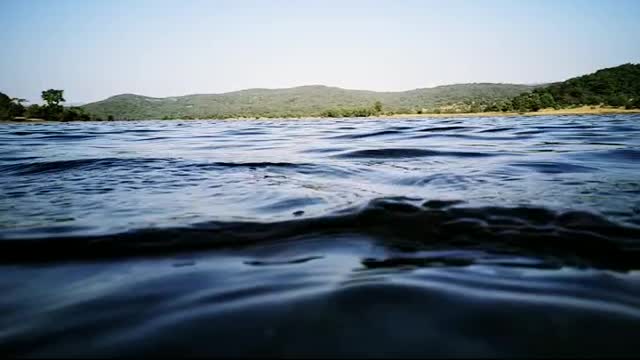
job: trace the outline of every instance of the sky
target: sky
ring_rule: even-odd
[[[516,83],[540,83],[558,81],[604,68],[640,60],[640,0],[589,0],[302,0],[0,0],[0,92],[37,103],[42,90],[50,88],[64,89],[67,102],[87,103],[125,92],[160,97],[205,93],[218,93],[251,88],[279,88],[315,84],[381,91],[398,91],[456,83],[489,82]]]

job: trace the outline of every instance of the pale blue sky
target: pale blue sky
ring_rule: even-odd
[[[68,102],[96,101],[119,93],[134,93],[160,97],[200,93],[216,93],[255,87],[277,88],[309,84],[323,84],[348,88],[392,91],[464,82],[496,82],[529,83],[556,81],[602,68],[640,60],[640,0],[599,1],[591,0],[497,0],[439,1],[417,0],[360,1],[338,0],[299,1],[273,0],[254,1],[174,0],[0,0],[0,92],[37,101],[41,90],[48,88],[64,89]]]

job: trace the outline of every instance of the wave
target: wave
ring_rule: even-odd
[[[551,174],[574,173],[581,173],[599,171],[599,169],[591,167],[583,166],[574,164],[557,162],[521,162],[517,163],[511,163],[510,166],[528,168],[544,174]]]
[[[183,162],[179,159],[167,158],[95,158],[91,159],[82,159],[51,161],[12,164],[0,166],[0,173],[15,175],[34,175],[48,173],[54,173],[72,170],[105,170],[119,167],[132,168],[157,167],[159,165],[173,165],[181,169],[188,168],[209,169],[232,168],[242,167],[243,168],[264,168],[268,167],[289,168],[301,168],[316,167],[317,165],[299,163],[277,162]]]
[[[442,127],[430,127],[416,130],[416,131],[423,132],[433,132],[446,131],[461,130],[470,129],[474,129],[474,127],[462,126],[446,126]]]
[[[491,133],[498,132],[511,131],[517,128],[513,127],[498,127],[496,128],[492,128],[479,131],[477,132],[480,133]]]
[[[36,139],[41,140],[75,140],[92,139],[97,137],[95,135],[71,134],[65,134],[63,135],[51,135],[41,136]]]
[[[495,154],[480,152],[441,151],[410,148],[387,148],[385,149],[372,149],[358,150],[335,155],[336,158],[401,158],[424,157],[446,156],[455,157],[463,157],[467,158],[476,157],[487,157],[496,156],[500,154]]]
[[[384,131],[379,131],[367,133],[359,134],[351,134],[341,135],[329,137],[329,139],[357,139],[373,137],[390,135],[394,135],[403,133],[403,131],[397,130],[382,130]]]
[[[94,158],[92,159],[81,159],[23,163],[0,166],[0,173],[6,173],[16,175],[30,175],[59,172],[76,169],[88,170],[98,168],[104,169],[119,166],[128,166],[143,165],[166,160],[163,159],[129,158],[131,159],[121,158]]]
[[[441,137],[445,138],[456,139],[470,140],[491,141],[504,141],[527,140],[532,138],[529,136],[483,136],[463,134],[448,134],[430,133],[426,133],[428,134],[423,134],[412,136],[411,135],[410,139],[428,139]]]
[[[617,160],[620,161],[636,161],[640,160],[640,150],[626,149],[618,149],[616,150],[604,151],[591,154],[592,156],[601,157],[609,161],[613,161]]]
[[[118,234],[85,237],[21,238],[18,232],[10,230],[0,234],[0,262],[42,262],[74,259],[160,255],[186,251],[244,247],[273,242],[299,240],[312,235],[363,234],[378,239],[387,246],[408,251],[461,249],[485,251],[495,253],[539,257],[551,263],[578,267],[592,267],[623,271],[640,268],[640,228],[616,223],[596,214],[576,211],[558,212],[544,208],[528,207],[467,207],[456,201],[433,200],[417,204],[415,199],[399,198],[384,198],[374,200],[362,207],[344,210],[330,216],[267,223],[253,222],[207,222],[179,228],[164,229],[160,228],[145,229]],[[380,266],[385,264],[371,262],[371,266]]]

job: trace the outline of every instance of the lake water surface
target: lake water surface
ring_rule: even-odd
[[[614,116],[556,116],[489,118],[283,120],[255,121],[153,121],[92,123],[0,124],[0,353],[14,356],[211,355],[342,356],[475,356],[620,355],[637,356],[640,331],[640,145],[640,115]]]

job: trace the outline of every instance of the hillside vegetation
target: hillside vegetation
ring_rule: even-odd
[[[586,105],[634,108],[640,108],[640,64],[625,64],[617,67],[598,70],[594,73],[570,79],[566,81],[552,84],[534,90],[530,92],[521,94],[508,101],[498,101],[485,108],[486,111],[536,111],[546,108],[564,108],[577,107]]]
[[[80,107],[63,107],[63,90],[50,89],[41,93],[46,106],[33,105],[26,107],[22,105],[24,99],[16,99],[0,93],[0,120],[9,120],[17,118],[35,118],[49,120],[91,120],[184,119],[209,119],[270,117],[275,118],[310,117],[363,117],[375,115],[443,113],[447,114],[489,112],[509,112],[513,113],[536,112],[542,109],[567,109],[584,107],[618,109],[622,107],[629,109],[640,109],[640,64],[625,64],[616,67],[599,70],[594,73],[547,85],[524,85],[483,83],[451,85],[397,92],[379,92],[360,90],[352,90],[316,85],[282,89],[251,89],[220,94],[205,94],[163,98],[155,98],[130,94],[119,95]]]
[[[185,118],[275,117],[338,116],[366,116],[378,114],[431,112],[446,107],[461,111],[478,110],[497,101],[507,99],[532,90],[535,86],[504,84],[461,84],[399,92],[379,92],[359,90],[352,90],[316,85],[282,89],[251,89],[221,94],[193,95],[165,98],[157,98],[128,94],[114,96],[106,100],[82,106],[87,112],[105,118],[112,116],[118,119],[162,119]],[[376,102],[380,103],[381,107],[375,108]]]
[[[535,112],[541,109],[562,109],[586,106],[640,108],[640,64],[626,64],[616,67],[599,70],[594,73],[570,79],[563,82],[539,86],[485,83],[452,85],[398,92],[379,92],[345,89],[323,86],[305,86],[286,89],[252,89],[222,94],[194,95],[166,98],[154,98],[128,94],[115,96],[106,100],[84,106],[87,112],[102,118],[112,116],[118,119],[147,119],[261,117],[303,117],[312,116],[335,117],[351,117],[390,114],[459,113],[494,112]]]

